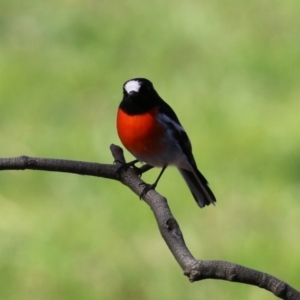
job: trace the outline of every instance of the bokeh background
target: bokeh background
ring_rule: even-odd
[[[123,82],[134,77],[146,77],[153,81],[161,96],[173,107],[191,138],[195,157],[201,170],[209,180],[218,200],[217,206],[199,210],[176,169],[168,168],[157,189],[167,197],[173,213],[179,222],[190,250],[198,259],[214,259],[231,261],[269,273],[300,289],[300,184],[300,62],[300,4],[299,0],[199,1],[139,1],[77,0],[29,1],[1,0],[0,18],[0,158],[23,155],[112,163],[109,147],[111,143],[119,144],[115,126],[116,110],[121,99]],[[0,299],[19,299],[83,299],[87,300],[102,299],[275,299],[272,295],[255,287],[212,280],[191,284],[187,280],[161,238],[150,209],[124,186],[109,180],[65,174],[30,171],[3,171],[0,175]],[[152,170],[142,178],[151,183],[159,170]]]

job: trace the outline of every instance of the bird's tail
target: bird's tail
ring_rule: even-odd
[[[192,194],[198,205],[202,208],[207,205],[214,204],[215,204],[216,200],[216,199],[213,193],[209,187],[208,184],[207,180],[205,178],[196,167],[192,167],[194,171],[189,171],[185,169],[179,168],[178,169],[182,176],[186,182]]]

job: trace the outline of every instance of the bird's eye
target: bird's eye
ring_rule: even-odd
[[[147,92],[151,90],[150,86],[149,85],[145,85],[143,88],[143,90]]]

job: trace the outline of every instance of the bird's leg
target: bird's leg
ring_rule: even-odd
[[[167,167],[167,165],[165,165],[162,169],[158,177],[154,183],[152,184],[141,183],[140,185],[144,185],[145,187],[140,195],[140,199],[144,197],[148,192],[149,190],[154,189],[155,189],[162,175]]]
[[[117,170],[117,174],[120,176],[122,172],[128,171],[126,170],[130,167],[134,167],[132,168],[139,170],[139,168],[134,165],[139,161],[137,159],[130,162],[126,163],[125,163],[121,161],[117,160],[114,161],[114,163],[120,163],[121,165]]]
[[[144,165],[140,168],[139,167],[140,172],[140,176],[144,173],[153,168],[154,167],[148,164],[146,164]]]
[[[146,164],[139,168],[134,165],[138,162],[138,160],[134,160],[130,162],[126,163],[122,162],[118,160],[115,160],[114,163],[118,162],[119,163],[122,165],[118,168],[117,173],[120,175],[122,172],[127,171],[128,168],[131,167],[137,172],[140,177],[141,177],[142,174],[153,168],[153,166]]]
[[[114,163],[119,163],[123,165],[121,166],[125,166],[126,165],[128,167],[136,165],[134,164],[138,162],[137,158],[136,160],[130,161],[132,162],[125,163],[119,160],[115,160]]]

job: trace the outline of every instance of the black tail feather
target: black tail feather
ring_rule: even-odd
[[[186,182],[192,194],[198,205],[202,208],[207,205],[213,204],[214,205],[216,201],[216,199],[213,193],[210,188],[209,189],[208,183],[204,176],[195,168],[193,168],[193,172],[184,169],[178,168],[179,171]]]

